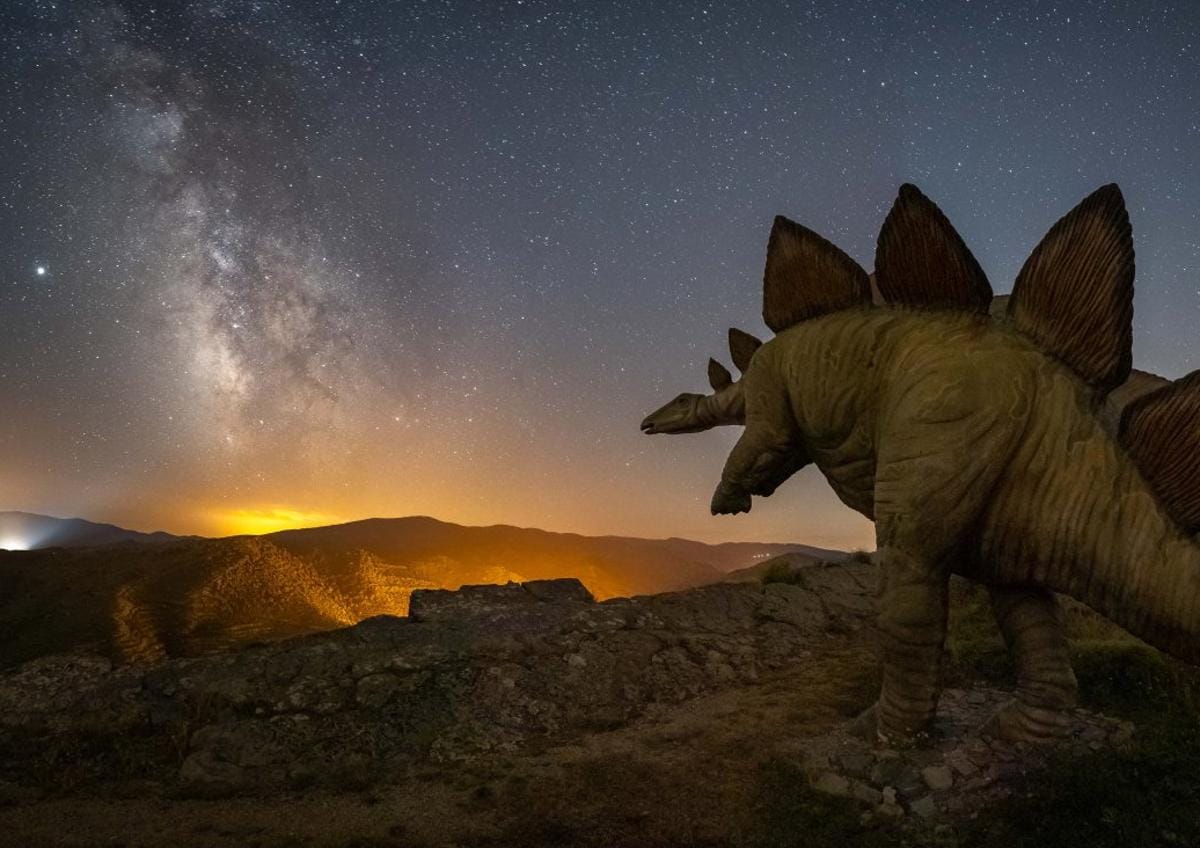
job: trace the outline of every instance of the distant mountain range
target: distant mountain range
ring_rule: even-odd
[[[727,573],[787,553],[824,560],[842,559],[845,553],[798,544],[732,543],[713,545],[677,538],[657,540],[609,536],[593,537],[506,526],[468,527],[424,517],[364,520],[341,525],[217,539],[137,533],[74,519],[57,519],[20,513],[0,513],[0,529],[34,550],[0,552],[0,667],[45,654],[89,649],[127,662],[195,654],[348,625],[377,614],[406,615],[410,593],[416,588],[457,588],[462,585],[573,576],[580,578],[598,598],[662,592],[721,581]]]
[[[146,533],[129,530],[110,524],[97,523],[77,518],[65,519],[18,511],[0,511],[0,550],[28,550],[52,547],[74,547],[102,545],[126,542],[148,543],[169,541],[178,537],[162,532]]]

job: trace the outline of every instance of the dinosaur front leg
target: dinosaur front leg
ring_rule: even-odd
[[[883,590],[880,602],[879,627],[883,665],[883,684],[875,715],[877,736],[885,743],[913,736],[933,717],[940,686],[940,668],[947,622],[949,573],[956,558],[968,554],[973,543],[972,530],[991,495],[993,484],[1019,424],[1008,412],[1014,406],[995,403],[995,382],[955,381],[935,373],[909,386],[880,431],[875,478],[874,508]]]
[[[767,354],[761,351],[756,355],[755,366],[743,378],[745,402],[745,429],[726,461],[719,484],[713,496],[711,510],[714,515],[744,512],[750,509],[752,495],[769,496],[787,479],[811,460],[802,446],[786,388]]]
[[[1067,731],[1067,717],[1064,711],[1076,706],[1078,684],[1072,669],[1060,609],[1053,593],[1044,589],[991,587],[990,591],[993,611],[1017,667],[1018,685],[1016,700],[995,717],[992,727],[997,734],[1009,740],[1040,742],[1061,738]]]
[[[782,483],[808,462],[802,450],[789,443],[777,440],[772,432],[747,427],[728,458],[719,484],[712,498],[711,509],[713,514],[732,514],[749,511],[751,504],[751,495],[768,496]]]

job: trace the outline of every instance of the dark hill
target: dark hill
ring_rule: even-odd
[[[485,577],[492,573],[513,572],[528,580],[572,576],[581,579],[596,596],[602,598],[667,591],[714,581],[722,574],[784,553],[801,552],[820,559],[837,560],[846,554],[797,544],[731,543],[712,545],[679,538],[660,540],[613,536],[595,537],[502,525],[472,527],[453,524],[426,517],[371,519],[339,525],[279,532],[262,537],[296,555],[326,560],[334,566],[351,554],[364,553],[435,581],[443,578],[448,570],[470,574],[458,583],[499,582]]]
[[[381,519],[253,537],[174,540],[155,545],[113,545],[0,553],[0,667],[43,655],[87,649],[127,662],[190,655],[346,626],[378,614],[405,615],[412,590],[576,576],[599,598],[657,593],[717,582],[729,571],[787,550],[808,550],[804,546],[743,543],[713,546],[677,539],[659,540],[582,536],[511,527],[464,527],[427,518]]]

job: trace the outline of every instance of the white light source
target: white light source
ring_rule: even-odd
[[[29,549],[28,543],[21,539],[13,537],[0,537],[0,550],[19,551],[24,551]]]
[[[46,266],[38,265],[36,268],[36,272],[37,276],[45,276],[47,272]]]

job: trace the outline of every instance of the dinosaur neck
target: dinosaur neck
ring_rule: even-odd
[[[745,424],[745,406],[743,392],[726,390],[712,395],[703,396],[697,401],[694,416],[698,424],[705,428],[717,426],[737,424]]]

